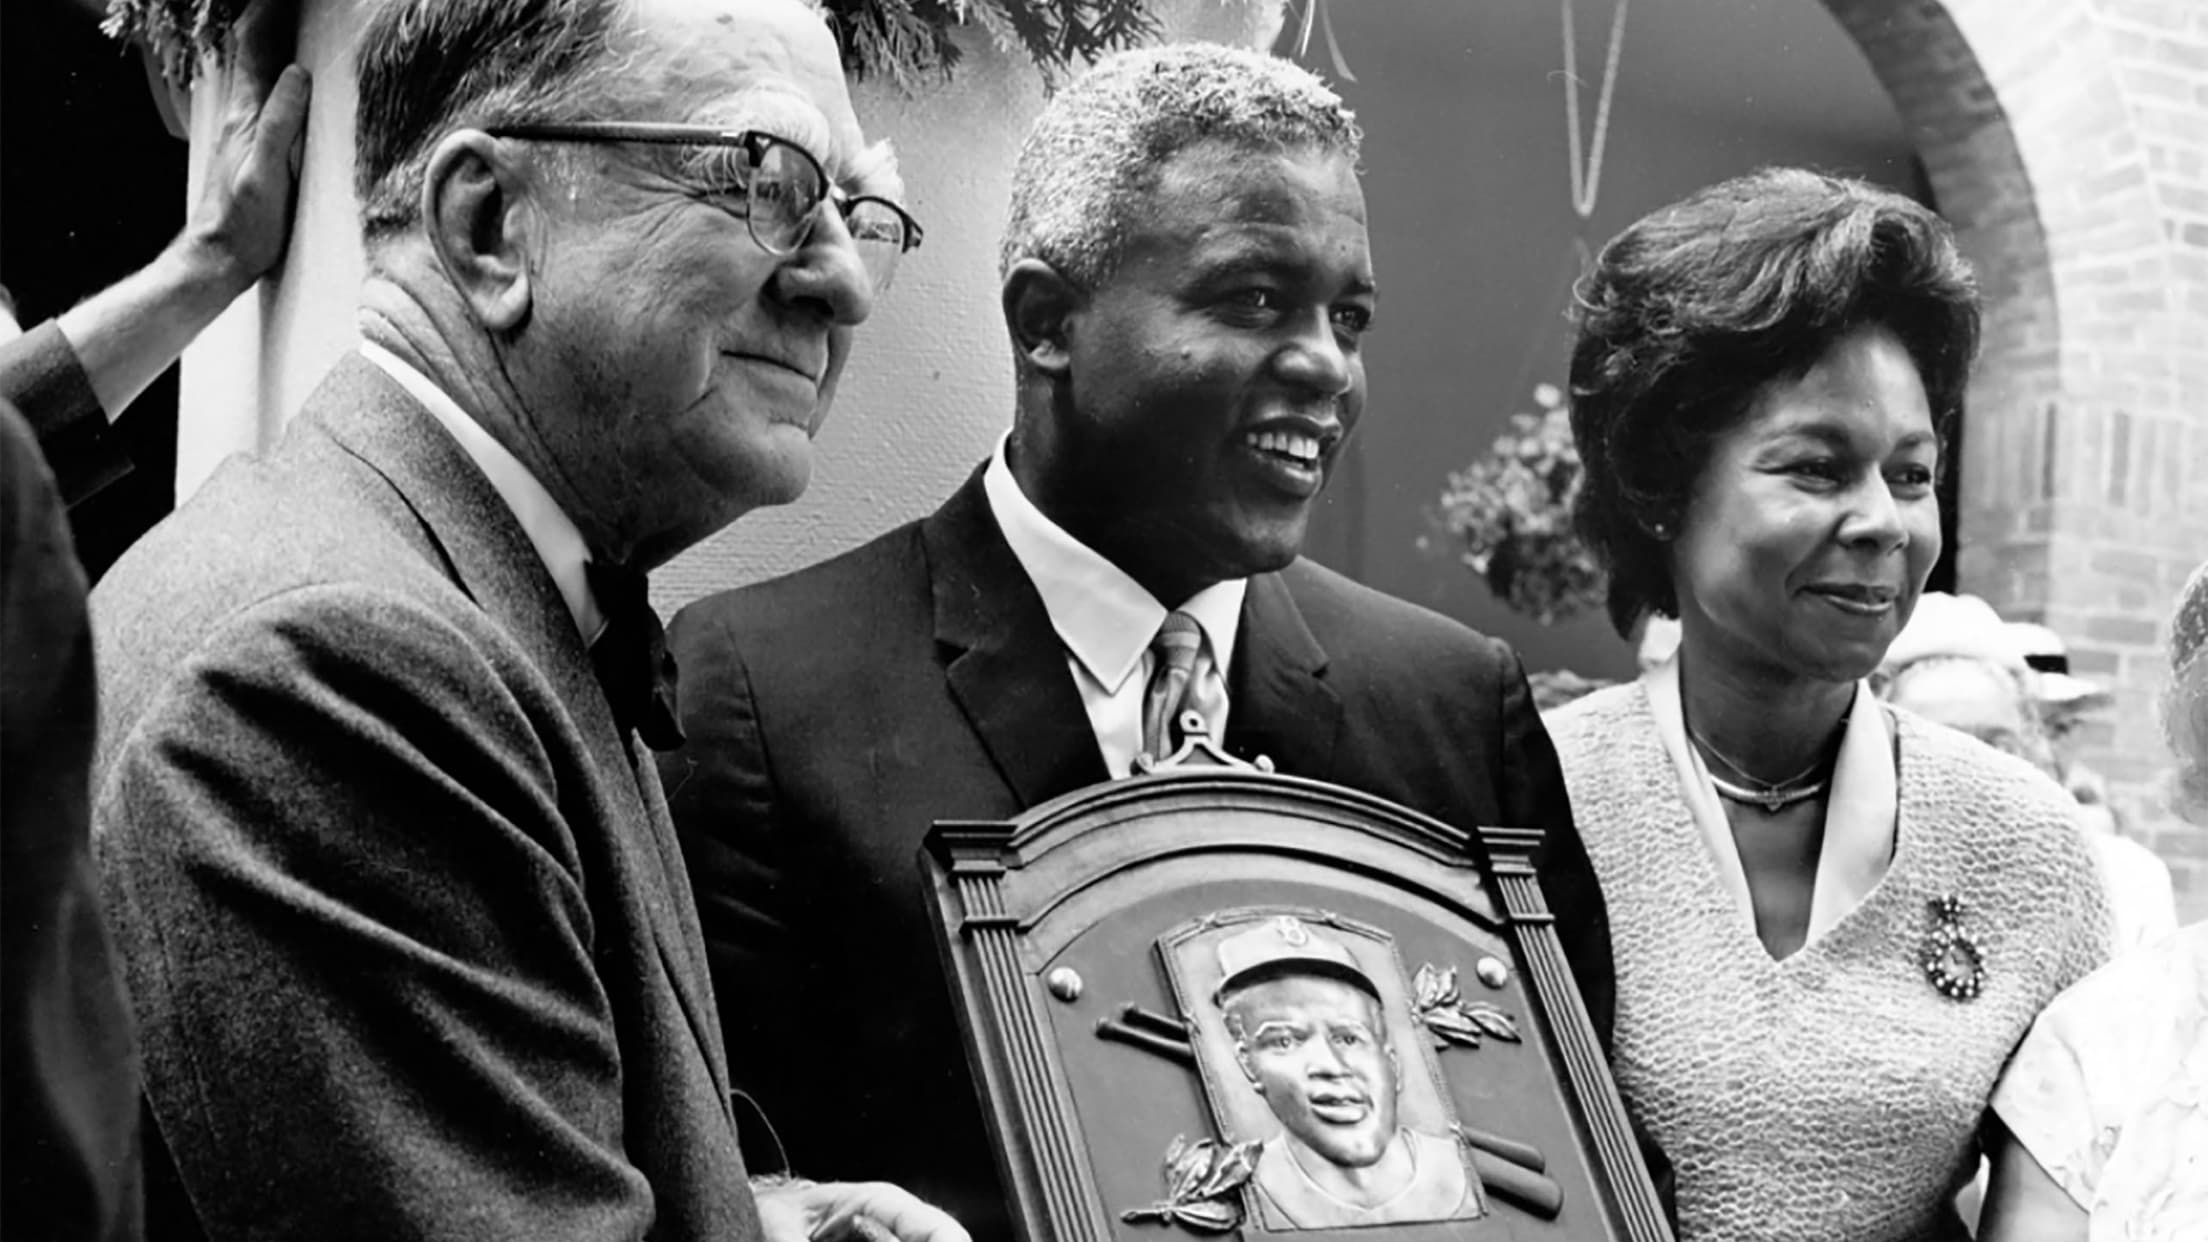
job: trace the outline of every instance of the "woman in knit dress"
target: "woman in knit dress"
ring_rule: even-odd
[[[1609,612],[1621,635],[1651,612],[1680,620],[1678,652],[1634,682],[1585,697],[1548,717],[1578,822],[1610,909],[1617,974],[1614,1070],[1630,1111],[1675,1164],[1681,1239],[1965,1239],[1950,1199],[1978,1166],[1978,1132],[1996,1074],[2040,1008],[2108,955],[2109,909],[2065,793],[2022,761],[1878,703],[1863,683],[1907,619],[1942,544],[1935,484],[1975,347],[1979,319],[1971,277],[1942,222],[1917,203],[1864,183],[1770,169],[1704,190],[1633,225],[1606,247],[1581,288],[1571,372],[1573,429],[1586,467],[1577,519],[1610,571]]]

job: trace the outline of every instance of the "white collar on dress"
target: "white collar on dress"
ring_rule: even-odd
[[[1858,683],[1827,798],[1824,832],[1815,877],[1805,949],[1868,897],[1890,866],[1895,848],[1898,807],[1898,778],[1887,717],[1867,684]],[[1714,860],[1720,878],[1752,931],[1755,911],[1724,807],[1698,751],[1687,739],[1679,680],[1679,658],[1675,655],[1643,674],[1642,680],[1658,737],[1674,765],[1682,796]]]

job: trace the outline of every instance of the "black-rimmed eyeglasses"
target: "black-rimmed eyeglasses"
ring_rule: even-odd
[[[692,148],[697,154],[686,167],[691,178],[702,185],[727,187],[712,200],[723,209],[744,218],[753,241],[772,254],[789,255],[805,246],[824,200],[835,205],[855,242],[874,290],[887,289],[902,255],[920,245],[924,231],[903,207],[877,195],[849,195],[828,178],[818,160],[801,146],[771,134],[681,123],[578,122],[561,124],[514,124],[486,128],[491,136],[532,141],[591,143],[631,143]],[[741,211],[734,205],[740,194]]]

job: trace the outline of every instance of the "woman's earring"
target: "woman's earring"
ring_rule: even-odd
[[[1650,534],[1659,541],[1668,541],[1671,537],[1671,530],[1668,524],[1661,522],[1655,522],[1650,525],[1649,530]]]

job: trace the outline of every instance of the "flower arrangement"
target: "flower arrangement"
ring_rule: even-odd
[[[1005,53],[1024,52],[1052,84],[1078,59],[1092,61],[1104,53],[1151,40],[1159,29],[1144,0],[817,0],[839,40],[847,70],[858,76],[887,76],[911,90],[928,77],[948,78],[960,55],[949,37],[953,28],[970,23],[981,27]],[[200,54],[217,52],[248,0],[111,0],[105,29],[116,38],[144,40],[172,82],[188,86]]]
[[[1495,596],[1512,608],[1546,625],[1602,604],[1604,577],[1599,565],[1573,528],[1571,510],[1583,474],[1562,392],[1553,384],[1537,384],[1532,394],[1538,413],[1514,413],[1509,432],[1497,438],[1488,454],[1450,476],[1438,502],[1437,524],[1462,545],[1461,560],[1483,579]]]

